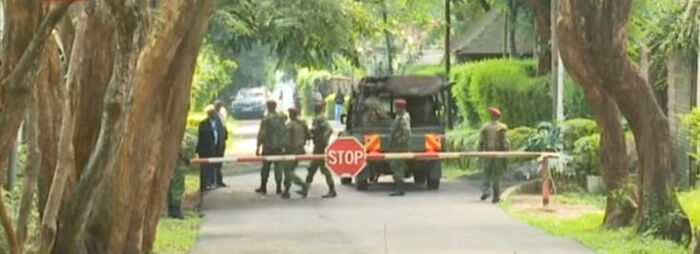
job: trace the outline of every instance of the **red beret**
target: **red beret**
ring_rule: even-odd
[[[267,105],[272,106],[276,106],[276,104],[277,104],[275,100],[268,100],[266,103]]]
[[[498,108],[492,107],[491,106],[488,110],[490,114],[490,115],[495,116],[501,116],[501,112]]]
[[[290,113],[298,113],[298,109],[294,108],[289,108],[288,111]]]
[[[406,106],[407,102],[403,99],[397,99],[395,100],[394,101],[394,105],[399,106]]]

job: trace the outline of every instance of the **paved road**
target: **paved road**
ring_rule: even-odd
[[[544,232],[511,218],[493,204],[477,201],[478,189],[465,182],[457,181],[445,181],[439,191],[428,191],[421,187],[412,186],[406,197],[392,198],[387,196],[391,188],[389,178],[379,179],[386,184],[371,186],[368,192],[357,192],[350,186],[339,186],[339,198],[329,200],[319,198],[326,190],[320,175],[316,178],[309,197],[305,199],[294,197],[290,200],[283,200],[274,195],[260,196],[252,192],[259,182],[258,174],[229,174],[225,180],[230,187],[213,191],[205,196],[203,207],[204,219],[199,238],[192,253],[199,254],[230,253],[297,253],[301,254],[334,253],[500,253],[508,254],[519,253],[551,254],[568,253],[592,253],[573,240],[549,236]],[[234,154],[250,151],[249,140],[244,139],[254,134],[256,121],[241,122],[236,133],[241,138],[235,146]],[[256,169],[258,165],[249,165],[236,168]],[[305,174],[305,170],[301,167],[296,173]]]

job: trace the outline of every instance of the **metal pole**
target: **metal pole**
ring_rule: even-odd
[[[564,85],[565,69],[563,63],[559,54],[557,54],[558,63],[557,70],[557,76],[556,74],[557,80],[556,113],[556,121],[560,122],[565,120],[564,109]]]
[[[445,74],[446,80],[449,80],[451,64],[451,57],[450,53],[451,41],[451,0],[445,0],[445,23],[446,21],[445,30],[445,47],[444,51],[445,65]]]
[[[559,87],[559,62],[558,41],[557,37],[556,24],[557,0],[551,0],[550,10],[551,22],[551,51],[552,71],[551,73],[552,77],[551,81],[553,101],[553,111],[555,120],[560,120],[559,113],[559,101],[560,103],[559,94],[560,96]]]
[[[388,28],[389,23],[388,20],[388,12],[386,2],[386,0],[382,0],[382,10],[383,20],[385,27],[384,29],[386,45],[388,66],[388,75],[393,75],[393,48],[392,44],[391,35]]]

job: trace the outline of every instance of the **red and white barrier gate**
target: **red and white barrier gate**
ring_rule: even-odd
[[[560,156],[556,153],[546,152],[443,152],[437,153],[433,152],[423,153],[372,153],[366,154],[366,160],[371,161],[394,160],[439,160],[465,158],[518,158],[537,157],[541,164],[541,168],[540,172],[543,180],[542,185],[542,202],[544,206],[548,205],[550,201],[551,189],[551,174],[548,165],[548,159],[557,158]],[[191,159],[191,163],[196,164],[223,163],[258,163],[266,161],[318,161],[327,159],[325,154],[304,154],[302,155],[284,155],[262,156],[240,156],[207,158],[197,158]]]

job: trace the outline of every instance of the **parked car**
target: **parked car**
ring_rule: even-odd
[[[264,87],[256,87],[252,88],[243,88],[239,90],[235,98],[231,104],[232,115],[238,119],[257,119],[262,118],[266,110],[266,105],[265,105],[268,93]]]

